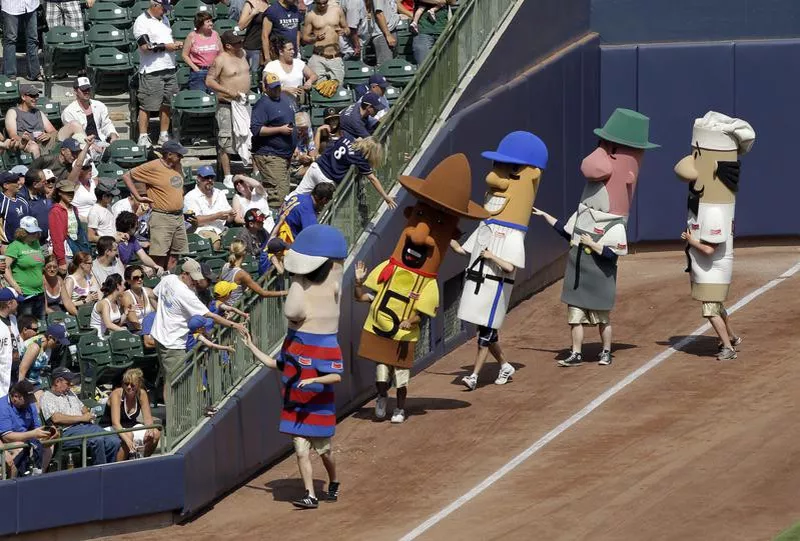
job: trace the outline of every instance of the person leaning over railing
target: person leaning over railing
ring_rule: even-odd
[[[200,266],[194,259],[188,258],[181,267],[180,275],[168,275],[161,280],[154,290],[159,302],[152,328],[151,335],[155,342],[161,371],[167,379],[184,365],[186,338],[189,331],[188,323],[192,316],[201,316],[211,318],[217,323],[241,331],[245,329],[244,325],[229,320],[211,312],[198,298],[195,292],[198,282],[205,279]],[[164,387],[165,401],[169,400],[168,395],[170,387],[168,380]]]
[[[16,477],[19,472],[26,472],[30,469],[32,473],[41,473],[46,470],[52,455],[52,447],[42,445],[42,440],[48,440],[55,436],[56,431],[43,428],[41,424],[35,403],[34,390],[34,384],[24,380],[13,385],[7,396],[0,397],[0,444],[19,443],[28,443],[30,448],[16,448],[5,452],[5,464],[0,464],[0,467],[8,467],[11,473],[10,477]]]
[[[144,379],[142,370],[135,368],[124,371],[122,379],[122,386],[114,389],[109,397],[108,405],[111,416],[111,430],[117,430],[128,428],[135,428],[154,424],[148,396],[144,386]],[[132,454],[141,453],[145,457],[151,456],[155,450],[160,440],[160,431],[153,429],[141,429],[133,432],[119,433],[122,442],[117,457],[117,461],[127,460]]]
[[[262,288],[252,277],[247,271],[242,268],[247,251],[244,243],[240,240],[235,240],[230,244],[228,262],[222,268],[220,274],[220,280],[234,283],[239,287],[230,294],[229,302],[232,304],[238,301],[245,290],[250,290],[262,297],[282,297],[287,295],[288,291],[272,291]]]
[[[62,430],[62,437],[105,433],[104,429],[94,423],[95,416],[70,389],[70,385],[77,382],[81,377],[77,374],[72,373],[69,369],[60,367],[52,371],[51,378],[51,389],[45,392],[40,400],[42,415],[45,420]],[[86,438],[86,448],[92,457],[94,465],[115,462],[121,443],[120,436],[114,434],[102,437]],[[81,449],[81,440],[71,440],[64,443],[63,449]]]
[[[287,197],[287,201],[291,196],[311,192],[315,186],[321,183],[331,183],[337,186],[343,181],[352,166],[356,166],[360,174],[366,177],[386,203],[390,209],[396,208],[395,199],[386,193],[374,172],[383,162],[384,150],[380,142],[371,137],[355,140],[348,135],[339,139],[331,146],[312,164],[295,190]]]

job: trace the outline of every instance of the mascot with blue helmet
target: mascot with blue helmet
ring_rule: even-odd
[[[476,388],[480,371],[490,352],[501,366],[495,384],[506,384],[516,370],[505,358],[498,342],[499,332],[509,305],[517,268],[525,267],[525,239],[531,212],[543,171],[547,167],[548,153],[546,146],[538,136],[528,132],[516,131],[504,136],[496,151],[483,152],[482,156],[493,161],[493,168],[486,178],[488,186],[484,207],[489,214],[462,246],[455,240],[450,243],[454,251],[463,255],[470,254],[458,315],[459,319],[478,325],[478,351],[475,366],[471,375],[461,379],[470,391]]]

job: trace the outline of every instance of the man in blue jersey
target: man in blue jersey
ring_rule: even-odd
[[[259,100],[253,108],[251,118],[252,147],[253,163],[260,173],[266,190],[270,207],[274,209],[278,209],[290,190],[289,165],[297,144],[297,134],[294,125],[295,118],[294,101],[281,92],[281,80],[274,74],[267,71],[264,75],[263,85],[265,94]]]
[[[272,233],[272,237],[277,237],[284,241],[287,246],[291,246],[298,234],[307,227],[318,223],[317,217],[334,195],[335,185],[328,183],[320,183],[310,193],[298,194],[287,199],[281,209],[277,225]]]
[[[372,92],[368,92],[361,97],[360,101],[349,106],[340,112],[340,125],[342,133],[350,135],[352,138],[369,137],[374,129],[369,127],[369,117],[373,117],[385,108],[379,96]]]
[[[295,45],[295,50],[299,53],[300,49],[299,32],[300,14],[297,4],[297,0],[279,0],[268,7],[263,18],[262,33],[262,45],[264,58],[270,60],[276,60],[274,53],[271,49],[270,42],[271,37],[275,35],[283,37],[288,41]]]

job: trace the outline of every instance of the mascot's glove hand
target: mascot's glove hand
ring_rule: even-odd
[[[403,330],[408,330],[412,329],[414,325],[411,321],[412,320],[404,320],[399,324],[399,328]]]
[[[358,285],[361,285],[364,281],[367,275],[367,270],[365,265],[363,261],[358,261],[355,268],[355,280]]]
[[[315,85],[316,90],[324,97],[329,98],[334,95],[334,94],[338,89],[339,84],[337,80],[327,80],[319,82]]]

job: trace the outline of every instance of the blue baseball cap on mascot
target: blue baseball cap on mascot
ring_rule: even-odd
[[[521,131],[515,131],[506,135],[500,142],[496,151],[488,151],[481,153],[482,157],[498,162],[504,163],[533,166],[543,170],[547,168],[548,154],[547,147],[539,137],[529,132]]]
[[[347,243],[342,233],[334,227],[322,224],[315,224],[304,229],[298,234],[284,258],[284,265],[286,270],[294,274],[303,275],[313,272],[329,259],[345,259],[347,255]]]

